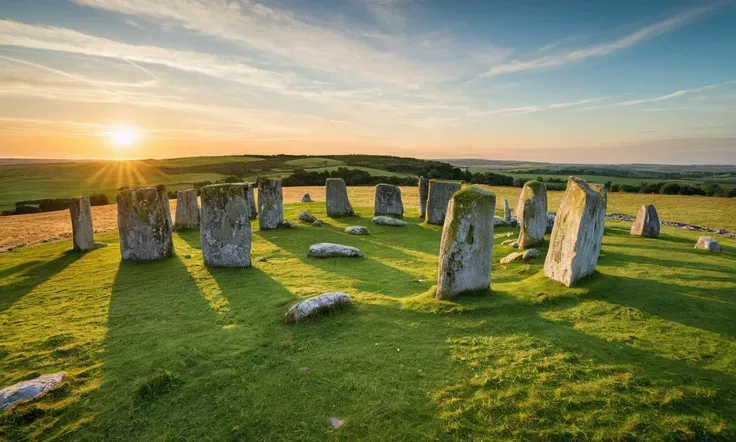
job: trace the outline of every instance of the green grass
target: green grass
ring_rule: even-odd
[[[725,253],[711,254],[691,248],[699,233],[665,227],[660,239],[630,238],[627,223],[608,222],[597,273],[572,290],[543,277],[542,260],[503,267],[495,263],[513,250],[500,244],[514,228],[496,229],[492,291],[463,296],[451,302],[433,300],[441,227],[419,224],[414,210],[407,213],[405,229],[370,224],[370,208],[359,208],[359,217],[327,221],[322,229],[300,223],[299,228],[260,232],[254,222],[253,257],[269,257],[248,269],[208,269],[203,266],[198,231],[175,232],[176,257],[161,262],[120,263],[117,234],[99,235],[110,246],[86,254],[68,253],[70,240],[27,247],[0,256],[0,387],[59,369],[68,374],[60,389],[0,417],[0,438],[15,441],[31,439],[78,440],[521,440],[734,440],[736,435],[736,241],[720,238]],[[349,308],[301,325],[285,325],[282,314],[297,300],[335,289],[349,293],[356,302]],[[317,260],[304,257],[309,245],[322,240],[360,247],[366,258]],[[325,206],[317,203],[286,205],[286,217],[292,219],[305,207],[322,218]],[[352,224],[367,225],[372,235],[360,237],[343,234],[342,228]],[[333,431],[327,419],[333,416],[346,421],[344,427]]]
[[[367,172],[372,176],[383,176],[412,177],[416,177],[416,174],[389,171],[373,168],[359,166],[338,166],[340,167],[346,167],[350,169],[356,169],[361,170]],[[331,171],[339,169],[337,165],[336,167],[326,167],[308,168],[307,170],[311,172]]]
[[[308,158],[303,158],[286,161],[284,163],[285,165],[302,167],[303,168],[310,168],[330,166],[343,166],[346,164],[342,161],[336,160],[328,158],[318,157],[310,157]]]

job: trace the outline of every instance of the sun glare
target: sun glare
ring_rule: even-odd
[[[137,141],[139,137],[137,131],[133,128],[125,126],[120,126],[113,129],[109,134],[109,138],[111,142],[115,145],[119,147],[127,147],[131,145]]]

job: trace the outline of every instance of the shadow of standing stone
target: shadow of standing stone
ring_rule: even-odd
[[[249,216],[250,211],[247,199],[249,185],[245,183],[206,185],[201,189],[202,207],[202,216],[200,229],[201,247],[205,265],[209,267],[246,267],[251,265],[251,226]]]
[[[118,192],[117,196],[118,228],[120,235],[120,246],[122,259],[134,261],[156,260],[169,257],[173,255],[172,225],[167,193],[163,185],[157,188],[151,187],[132,189],[128,189]]]

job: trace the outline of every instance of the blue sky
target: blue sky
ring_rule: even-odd
[[[0,0],[0,157],[136,158],[254,153],[372,153],[437,158],[465,157],[575,162],[736,163],[736,6],[734,2],[696,1],[492,1],[344,0],[260,2],[241,0]],[[122,129],[134,132],[139,139],[125,148],[111,144],[109,134]]]

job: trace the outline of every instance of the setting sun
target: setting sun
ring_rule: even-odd
[[[121,126],[113,129],[109,134],[109,138],[111,142],[115,145],[119,147],[127,147],[129,146],[138,140],[139,136],[136,130],[130,127],[125,126]]]

